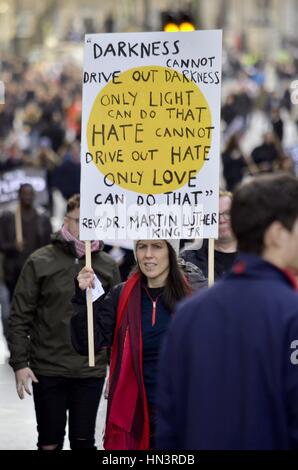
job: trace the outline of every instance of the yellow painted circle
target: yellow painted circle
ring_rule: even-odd
[[[169,191],[174,191],[186,185],[191,177],[193,182],[195,177],[209,157],[209,150],[212,139],[212,117],[207,101],[197,85],[175,70],[159,66],[145,66],[130,69],[116,77],[115,82],[111,81],[100,91],[95,100],[88,120],[87,131],[87,139],[89,159],[105,177],[104,182],[108,186],[116,185],[124,189],[146,194],[159,194]]]

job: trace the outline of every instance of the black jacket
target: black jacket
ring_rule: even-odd
[[[205,277],[208,277],[208,240],[204,240],[202,247],[200,249],[192,250],[186,250],[181,253],[181,257],[187,262],[191,263],[198,267],[202,272]],[[225,253],[215,250],[214,251],[214,277],[216,281],[220,278],[230,270],[237,255],[237,252],[231,253]]]
[[[14,212],[5,212],[1,215],[0,222],[0,251],[4,254],[3,265],[4,279],[11,291],[12,291],[17,281],[18,277],[25,262],[29,255],[35,250],[50,243],[50,238],[52,231],[52,229],[49,217],[44,213],[39,210],[36,210],[36,226],[32,227],[32,231],[36,231],[35,238],[36,243],[32,251],[29,251],[26,246],[26,239],[24,239],[25,247],[22,252],[17,251],[16,246],[16,239],[15,216]]]
[[[93,306],[94,328],[94,347],[96,351],[112,345],[115,326],[118,303],[124,283],[121,283],[111,289],[106,297],[101,297],[94,302]],[[87,315],[86,298],[85,292],[80,290],[77,282],[75,279],[75,294],[72,300],[74,315],[71,320],[71,337],[73,346],[79,354],[88,355]],[[179,261],[181,267],[185,273],[194,292],[207,286],[207,281],[200,270],[196,266],[181,259]]]
[[[77,354],[71,343],[70,332],[70,323],[72,315],[71,299],[74,291],[73,278],[85,264],[85,257],[78,259],[73,242],[66,242],[58,232],[52,239],[52,243],[38,250],[31,255],[25,264],[15,290],[9,320],[9,346],[11,354],[10,365],[16,370],[29,366],[38,375],[80,378],[105,376],[106,366],[106,351],[101,351],[95,358],[95,367],[88,367],[88,359]],[[102,251],[92,252],[92,265],[105,291],[109,291],[113,285],[118,284],[120,279],[118,268],[114,260],[108,255]]]

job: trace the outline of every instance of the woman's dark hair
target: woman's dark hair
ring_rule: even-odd
[[[162,295],[162,299],[165,306],[170,312],[173,312],[175,308],[177,303],[191,293],[191,288],[186,279],[183,272],[178,264],[176,252],[169,243],[167,243],[169,255],[169,272],[164,289]],[[145,280],[146,278],[142,272],[137,264],[133,269],[131,274],[138,271]]]
[[[298,178],[288,174],[281,173],[273,175],[264,175],[258,176],[237,188],[233,197],[231,209],[231,226],[238,243],[238,250],[246,252],[261,255],[264,248],[264,240],[265,232],[274,221],[279,221],[287,230],[291,231],[295,222],[298,217]]]
[[[169,273],[164,290],[162,295],[163,301],[167,309],[171,312],[173,312],[178,302],[190,294],[191,290],[190,286],[187,282],[182,270],[178,265],[177,256],[174,250],[170,244],[166,244],[168,245],[170,266]]]

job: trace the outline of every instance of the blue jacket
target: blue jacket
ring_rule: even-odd
[[[283,449],[298,448],[298,330],[298,296],[286,274],[255,255],[240,255],[231,273],[213,287],[198,294],[181,304],[168,332],[161,354],[157,411],[157,449],[169,449],[207,450],[214,449]]]

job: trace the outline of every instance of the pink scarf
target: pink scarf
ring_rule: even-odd
[[[70,241],[74,242],[77,255],[80,258],[84,256],[85,254],[85,242],[77,239],[63,226],[61,230],[61,234],[64,240],[70,242]],[[92,241],[91,244],[91,252],[98,251],[101,247],[103,242],[99,241]]]

